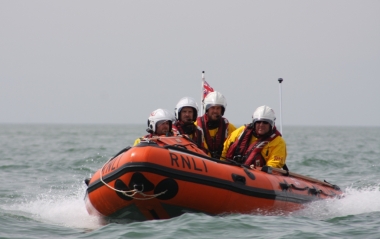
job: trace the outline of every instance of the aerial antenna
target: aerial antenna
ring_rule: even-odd
[[[282,89],[281,85],[283,84],[281,84],[283,80],[282,78],[278,78],[279,86],[279,90],[280,106],[280,132],[283,136],[282,129]]]

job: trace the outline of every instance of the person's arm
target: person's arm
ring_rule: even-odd
[[[137,139],[136,139],[133,145],[134,146],[140,143],[141,139],[139,138]]]
[[[224,145],[221,157],[221,158],[219,159],[224,160],[226,159],[226,155],[228,151],[229,147],[233,142],[231,140],[229,136],[226,141],[225,140]]]
[[[244,129],[245,127],[243,126],[239,128],[234,130],[233,132],[229,134],[228,138],[225,140],[223,149],[221,157],[221,160],[225,160],[229,147],[233,144],[240,135]],[[230,123],[229,126],[231,125]]]
[[[229,122],[228,129],[228,136],[229,136],[237,129],[233,124]]]
[[[272,167],[277,168],[281,168],[285,165],[286,161],[287,153],[286,148],[286,144],[283,138],[279,136],[278,137],[265,146],[261,153],[263,157],[264,157],[266,161],[266,165]]]

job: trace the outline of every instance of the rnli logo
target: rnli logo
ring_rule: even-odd
[[[179,168],[188,169],[197,171],[202,172],[208,172],[208,169],[206,164],[204,160],[199,160],[194,159],[194,157],[186,155],[173,153],[174,152],[170,152],[171,165]]]
[[[282,159],[282,157],[278,156],[274,156],[274,160],[277,161],[281,161]]]
[[[116,158],[115,158],[106,164],[103,168],[103,173],[105,174],[109,173],[119,167],[119,163],[121,158],[121,155],[120,155]]]

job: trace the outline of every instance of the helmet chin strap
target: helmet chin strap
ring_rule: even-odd
[[[153,134],[153,130],[151,128],[147,128],[146,131],[149,133]]]

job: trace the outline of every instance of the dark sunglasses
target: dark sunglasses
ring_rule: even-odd
[[[256,121],[256,123],[260,124],[261,123],[266,124],[264,125],[269,124],[268,122],[264,121]]]

